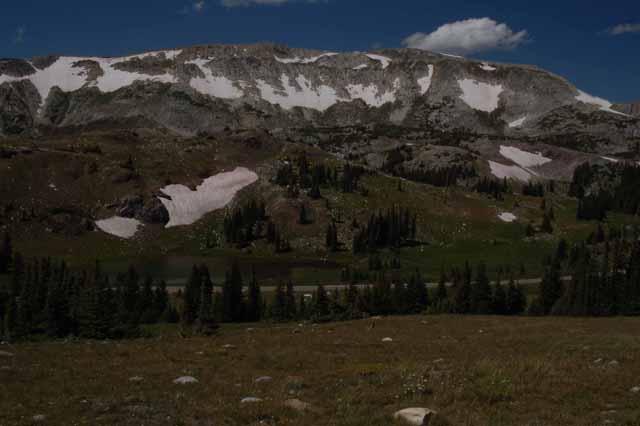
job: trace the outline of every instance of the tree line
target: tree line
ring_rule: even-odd
[[[604,166],[595,164],[585,163],[575,169],[569,191],[569,195],[578,198],[577,219],[582,220],[595,220],[602,221],[606,219],[608,211],[614,211],[634,215],[640,211],[640,193],[637,189],[640,184],[640,167],[634,164],[622,163]]]

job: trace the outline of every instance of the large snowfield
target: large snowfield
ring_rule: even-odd
[[[531,153],[512,146],[500,146],[500,154],[504,157],[512,161],[521,167],[526,168],[534,167],[543,165],[552,161],[552,159],[545,157],[540,153]]]
[[[524,182],[528,182],[532,176],[530,172],[518,166],[509,166],[498,163],[497,162],[489,161],[491,172],[494,176],[500,179],[506,178],[518,180]]]
[[[115,216],[107,219],[96,221],[95,223],[98,228],[104,232],[124,239],[132,238],[135,235],[142,223],[135,219],[134,219]]]
[[[195,191],[183,185],[176,184],[167,186],[160,191],[171,198],[159,197],[169,214],[170,219],[165,228],[193,224],[206,214],[224,207],[233,199],[237,192],[258,180],[258,174],[241,166],[232,171],[217,174],[206,179]]]
[[[498,108],[499,101],[499,97],[503,90],[502,85],[493,85],[481,82],[471,79],[465,79],[458,81],[458,83],[462,93],[459,97],[470,107],[477,110],[491,113]]]

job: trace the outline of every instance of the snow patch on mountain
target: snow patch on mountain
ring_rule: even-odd
[[[195,191],[183,185],[171,185],[161,188],[161,192],[172,198],[158,197],[169,213],[170,219],[165,228],[193,224],[208,213],[224,207],[233,199],[237,192],[258,180],[258,175],[252,171],[239,166],[235,170],[218,174],[207,178],[201,185],[197,186]]]
[[[576,97],[577,100],[584,103],[599,106],[602,111],[608,112],[628,117],[628,115],[618,111],[612,109],[612,103],[604,99],[597,97],[591,95],[578,89],[579,94]]]
[[[463,94],[459,96],[467,105],[474,109],[491,113],[498,108],[499,98],[500,94],[504,91],[502,85],[493,85],[481,82],[471,79],[464,79],[457,82]]]
[[[485,62],[486,63],[482,63],[480,67],[482,70],[489,71],[496,71],[497,69],[497,68],[492,66]]]
[[[395,102],[396,98],[396,90],[400,88],[400,80],[396,79],[394,82],[394,90],[380,93],[378,87],[373,84],[366,86],[360,84],[352,85],[348,85],[346,89],[352,100],[357,99],[362,99],[368,106],[379,107],[390,102]]]
[[[360,70],[368,68],[368,65],[366,64],[363,64],[359,65],[353,68],[353,70]]]
[[[434,66],[432,65],[428,65],[429,70],[427,75],[423,77],[418,79],[417,82],[420,87],[420,91],[421,95],[423,95],[427,93],[431,85],[434,72]]]
[[[157,51],[147,54],[121,58],[73,57],[61,57],[48,67],[42,70],[35,67],[36,72],[30,76],[22,77],[12,77],[0,74],[0,83],[30,80],[39,92],[43,104],[52,88],[56,86],[65,92],[75,91],[83,87],[96,87],[103,93],[112,92],[132,84],[137,81],[153,81],[167,83],[177,83],[176,77],[167,73],[159,75],[150,75],[124,71],[116,69],[114,65],[136,58],[142,58],[159,54]],[[81,61],[95,61],[104,73],[95,80],[89,80],[89,75],[85,68],[80,66],[74,66]],[[168,56],[180,54],[176,51]]]
[[[277,61],[284,64],[309,64],[317,62],[320,58],[335,56],[339,54],[331,52],[330,53],[326,53],[316,56],[308,58],[301,58],[297,57],[291,58],[281,58],[277,56],[274,56]]]
[[[518,166],[509,166],[498,163],[497,162],[489,161],[491,172],[494,176],[500,179],[513,179],[525,182],[528,182],[532,176],[530,172]]]
[[[392,61],[390,58],[383,56],[375,54],[366,54],[367,57],[373,60],[380,62],[382,65],[382,69],[386,69],[390,64]]]
[[[199,92],[216,98],[233,99],[237,99],[244,96],[244,92],[233,85],[233,81],[223,76],[214,76],[211,69],[207,65],[208,61],[204,59],[196,59],[185,63],[190,64],[195,64],[204,73],[205,77],[193,77],[190,81],[190,86]]]
[[[601,156],[601,158],[607,161],[615,163],[618,163],[620,160],[610,157],[605,156]]]
[[[552,159],[545,157],[540,153],[531,153],[515,147],[507,146],[500,146],[500,154],[504,157],[512,161],[521,167],[526,168],[534,167],[543,165],[552,161]]]
[[[324,111],[336,103],[340,100],[335,89],[325,85],[320,85],[314,88],[311,82],[304,76],[300,74],[295,81],[298,87],[291,84],[290,77],[285,74],[281,74],[281,82],[284,90],[275,88],[262,80],[257,80],[256,82],[262,98],[270,103],[279,105],[285,109],[290,109],[296,107],[304,107]]]
[[[134,219],[115,216],[110,218],[96,221],[95,223],[98,228],[104,232],[124,239],[132,238],[135,235],[142,223],[135,219]]]
[[[514,128],[521,127],[527,119],[527,116],[523,116],[525,117],[522,117],[507,124],[509,128]]]

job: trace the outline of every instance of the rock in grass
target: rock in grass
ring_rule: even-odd
[[[0,357],[13,357],[14,355],[15,354],[5,351],[0,351]]]
[[[393,339],[389,337],[385,337],[387,338],[383,338],[382,341],[383,342],[387,343],[389,342],[393,342]]]
[[[263,376],[261,377],[257,377],[259,378],[255,379],[255,383],[260,384],[268,383],[272,381],[273,379],[272,377],[268,376]]]
[[[640,393],[640,386],[636,386],[634,387],[633,387],[629,390],[633,393]]]
[[[189,384],[198,383],[197,379],[191,376],[183,376],[174,380],[173,383],[182,385]]]
[[[394,416],[395,419],[404,421],[406,424],[414,426],[425,426],[429,425],[431,419],[436,413],[430,409],[424,408],[416,408],[415,407],[401,410],[395,413]]]
[[[142,377],[138,376],[134,376],[127,379],[131,382],[141,382],[145,379]]]
[[[46,420],[46,416],[41,414],[37,414],[32,417],[32,421],[36,423],[40,423],[45,421]]]
[[[284,406],[291,409],[301,413],[308,412],[319,414],[323,411],[317,407],[316,407],[311,404],[305,402],[298,399],[289,399],[284,402]]]
[[[260,398],[254,397],[246,397],[241,400],[241,403],[245,404],[246,403],[258,403],[264,401]]]

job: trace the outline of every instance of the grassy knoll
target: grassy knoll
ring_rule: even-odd
[[[640,319],[623,318],[599,319],[517,318],[434,316],[388,318],[372,320],[314,326],[266,326],[260,325],[224,326],[215,338],[181,338],[174,327],[153,330],[155,338],[118,342],[81,341],[4,345],[0,349],[14,353],[14,357],[0,357],[0,425],[30,424],[33,415],[46,415],[46,424],[191,425],[389,425],[396,410],[417,405],[436,409],[451,425],[599,425],[603,424],[640,425],[640,394],[630,391],[640,383]],[[317,407],[317,412],[299,413],[283,406],[283,400],[296,397]],[[187,375],[198,378],[199,384],[173,385],[174,378]],[[240,399],[251,396],[263,399],[261,403],[241,404]],[[272,382],[255,384],[256,377],[271,376]],[[394,342],[382,343],[384,337],[392,337]],[[137,375],[142,381],[129,380]]]

